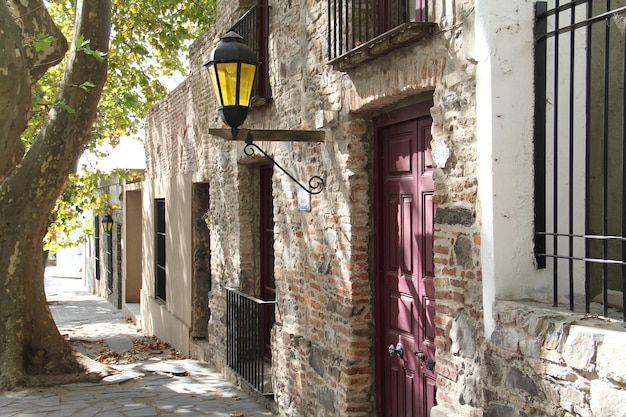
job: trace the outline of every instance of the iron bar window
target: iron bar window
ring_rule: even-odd
[[[537,266],[551,270],[554,306],[567,302],[571,310],[584,303],[586,313],[592,313],[591,303],[602,304],[601,314],[608,316],[610,312],[609,295],[621,296],[622,307],[626,300],[626,212],[626,96],[624,85],[626,78],[626,32],[624,22],[625,7],[611,7],[611,1],[600,2],[589,0],[537,2],[536,18],[535,77],[536,108],[535,123],[535,245]]]
[[[106,271],[107,287],[110,292],[114,291],[113,290],[113,246],[112,231],[107,234],[106,257],[107,261],[106,266]]]
[[[101,227],[100,216],[96,215],[94,222],[95,225],[94,230],[94,247],[95,269],[95,279],[99,281],[101,277],[101,270],[100,272],[101,264],[100,260],[101,258],[100,249],[101,251],[100,242],[100,229]]]
[[[155,237],[156,267],[155,278],[156,298],[166,302],[166,234],[165,199],[155,199]]]
[[[258,64],[257,72],[252,94],[252,100],[253,104],[263,104],[266,100],[272,97],[269,80],[268,63],[268,45],[269,17],[267,0],[259,0],[257,4],[242,15],[239,19],[228,31],[234,31],[244,38],[244,42],[248,46],[257,54]]]

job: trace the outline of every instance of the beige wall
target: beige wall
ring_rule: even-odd
[[[189,175],[179,175],[169,178],[158,178],[146,181],[143,190],[143,217],[144,221],[143,246],[144,250],[143,261],[143,283],[141,295],[142,320],[145,330],[168,342],[184,355],[189,355],[189,331],[191,320],[191,269],[192,252],[191,247],[191,179]],[[155,298],[155,231],[154,199],[165,198],[166,234],[166,303]]]

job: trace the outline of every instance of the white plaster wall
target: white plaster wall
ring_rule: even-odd
[[[534,269],[533,240],[534,229],[533,184],[533,120],[534,102],[533,81],[534,61],[533,54],[534,0],[509,0],[505,1],[477,0],[475,6],[474,56],[477,62],[477,122],[479,177],[479,194],[482,224],[481,239],[481,255],[486,336],[494,330],[493,303],[497,299],[514,299],[533,298],[545,302],[550,294],[544,274]]]

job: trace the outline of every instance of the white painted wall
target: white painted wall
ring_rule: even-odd
[[[534,0],[509,0],[505,1],[477,0],[475,4],[474,55],[477,62],[477,127],[480,213],[482,222],[481,239],[481,256],[483,280],[483,296],[486,336],[494,330],[493,303],[496,299],[516,299],[533,298],[546,302],[551,293],[544,272],[534,269],[533,238],[534,231],[533,174],[533,120],[534,102],[533,81],[534,61],[533,54]]]

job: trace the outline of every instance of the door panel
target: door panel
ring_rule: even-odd
[[[376,203],[377,211],[375,215],[377,266],[376,287],[377,323],[377,374],[379,415],[386,417],[428,417],[436,399],[436,374],[431,365],[434,360],[435,314],[433,249],[434,206],[433,201],[434,186],[432,176],[433,165],[430,150],[432,120],[427,111],[377,128],[376,167],[377,182]]]

